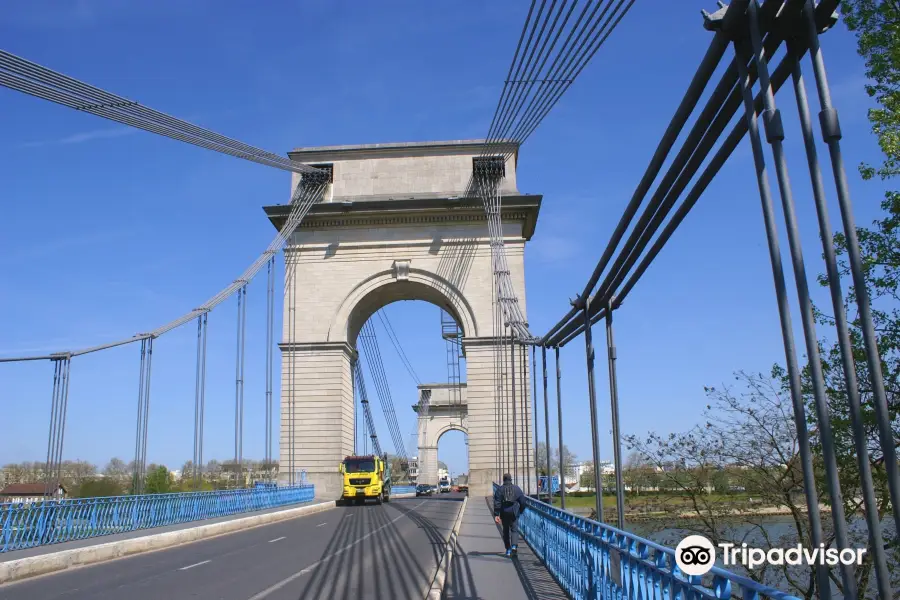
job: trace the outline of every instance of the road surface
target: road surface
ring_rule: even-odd
[[[462,503],[460,494],[443,494],[428,498],[393,499],[389,504],[341,507],[311,515],[176,547],[0,586],[1,600],[88,600],[177,600],[182,598],[228,600],[282,600],[384,598],[422,598],[429,586]]]

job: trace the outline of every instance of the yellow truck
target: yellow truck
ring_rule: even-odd
[[[363,456],[347,456],[340,465],[339,470],[343,478],[343,490],[339,503],[349,504],[353,502],[363,504],[366,499],[374,499],[378,505],[390,501],[391,479],[391,473],[390,466],[385,457],[374,455],[365,455]]]

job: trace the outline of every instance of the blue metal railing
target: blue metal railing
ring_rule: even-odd
[[[392,495],[412,493],[416,492],[416,486],[391,486],[391,493]]]
[[[27,503],[0,504],[0,553],[33,547],[218,517],[313,501],[314,485],[262,487],[247,489],[75,499]]]
[[[625,531],[572,514],[527,497],[528,509],[519,518],[519,527],[531,548],[570,596],[576,600],[615,598],[658,600],[674,598],[729,600],[737,590],[742,599],[798,600],[796,597],[717,567],[703,577],[683,575],[675,563],[675,551]]]

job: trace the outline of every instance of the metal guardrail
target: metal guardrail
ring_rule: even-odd
[[[704,576],[689,576],[681,573],[675,562],[675,551],[620,529],[572,514],[531,498],[526,498],[528,508],[519,519],[520,530],[532,549],[570,596],[576,600],[607,598],[643,598],[649,600],[662,600],[672,598],[729,600],[736,597],[763,600],[798,600],[796,597],[717,567]]]
[[[313,484],[290,486],[269,486],[247,489],[74,499],[28,503],[14,503],[0,504],[0,553],[45,545],[213,518],[312,501],[315,493]]]
[[[412,493],[416,493],[416,486],[391,486],[391,495]]]

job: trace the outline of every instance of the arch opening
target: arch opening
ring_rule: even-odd
[[[376,311],[392,303],[403,300],[420,300],[435,305],[448,313],[457,322],[465,337],[478,336],[475,316],[471,306],[462,293],[450,282],[431,272],[407,267],[402,277],[397,274],[397,269],[383,271],[375,274],[358,284],[346,297],[334,316],[328,332],[328,341],[345,341],[352,346],[356,346],[356,341],[360,330]]]
[[[445,429],[438,438],[437,448],[439,483],[445,476],[452,488],[468,484],[468,432],[466,427],[454,425]]]
[[[397,481],[419,483],[420,464],[429,464],[426,473],[437,474],[437,440],[450,430],[467,431],[465,408],[465,363],[462,353],[462,330],[443,306],[436,310],[433,302],[421,301],[401,302],[394,298],[382,307],[369,296],[349,322],[370,315],[356,330],[356,336],[347,345],[354,350],[351,360],[351,375],[353,379],[352,404],[354,452],[367,454],[375,451],[370,428],[374,426],[381,452],[398,458],[394,461]],[[451,333],[447,334],[448,323],[452,323]],[[420,402],[427,391],[426,403]]]

